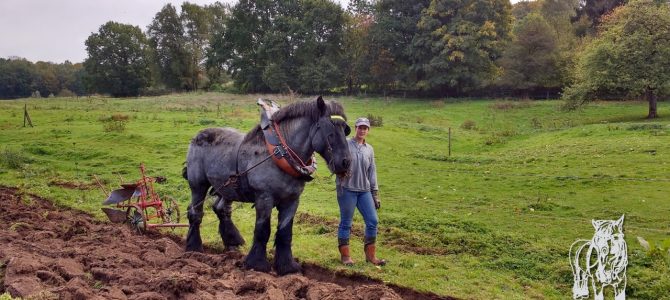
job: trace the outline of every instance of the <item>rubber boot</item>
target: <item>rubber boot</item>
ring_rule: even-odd
[[[374,237],[366,237],[364,241],[364,250],[366,258],[366,261],[371,263],[377,266],[383,266],[386,264],[386,260],[376,258],[376,238]]]
[[[354,263],[352,259],[351,258],[350,253],[349,240],[347,239],[338,239],[338,242],[339,246],[338,246],[341,257],[341,262],[346,266],[352,266]]]

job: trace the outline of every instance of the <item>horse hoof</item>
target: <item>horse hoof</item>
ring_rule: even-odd
[[[239,246],[226,246],[224,249],[225,252],[240,252],[239,250]]]
[[[296,273],[300,273],[302,271],[301,269],[301,265],[294,261],[287,265],[279,265],[275,266],[276,268],[277,274],[281,276],[288,274]]]
[[[198,247],[189,247],[187,246],[185,250],[187,252],[198,252],[202,253],[204,252],[204,248],[202,246]]]
[[[245,260],[244,264],[244,268],[248,270],[253,270],[267,273],[271,271],[271,265],[266,261],[253,261]]]

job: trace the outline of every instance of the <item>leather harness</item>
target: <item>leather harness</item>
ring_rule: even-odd
[[[280,132],[278,123],[271,119],[272,114],[280,108],[274,101],[270,100],[259,99],[258,104],[264,109],[261,112],[261,126],[264,135],[266,147],[274,162],[281,170],[295,178],[299,178],[310,182],[314,178],[311,176],[316,170],[316,163],[312,157],[305,162],[291,149]],[[330,119],[339,119],[344,121],[344,117],[337,115],[333,115]]]

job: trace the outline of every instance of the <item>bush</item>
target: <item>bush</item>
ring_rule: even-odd
[[[216,121],[215,120],[207,119],[200,119],[199,122],[200,125],[204,126],[208,125],[212,125],[216,123]]]
[[[128,115],[120,114],[112,114],[114,115],[99,118],[99,121],[103,123],[103,130],[106,132],[124,132],[126,128],[127,123],[130,118]]]
[[[142,96],[149,96],[147,97],[159,96],[168,95],[172,93],[172,89],[153,87],[148,88],[140,89],[139,94]]]
[[[476,123],[472,120],[465,120],[461,125],[460,127],[463,129],[469,130],[476,129]]]
[[[527,108],[532,106],[532,102],[529,100],[524,100],[520,101],[497,101],[492,104],[491,103],[491,108],[499,110],[504,110],[504,111],[508,110],[515,109]]]
[[[58,97],[74,97],[76,96],[75,93],[70,90],[66,88],[64,89],[63,89],[58,93]]]
[[[372,127],[382,127],[383,125],[383,119],[381,116],[377,116],[370,114],[368,114],[367,117],[369,120]]]
[[[29,157],[25,155],[21,152],[7,148],[4,148],[0,154],[0,163],[8,168],[13,169],[20,169],[25,163],[29,163],[31,161]]]

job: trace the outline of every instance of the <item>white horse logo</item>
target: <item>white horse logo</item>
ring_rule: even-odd
[[[569,255],[574,277],[573,294],[573,299],[582,299],[590,297],[588,283],[590,281],[595,300],[603,300],[603,291],[606,286],[613,286],[615,300],[624,300],[626,286],[627,246],[624,239],[623,228],[624,215],[617,220],[591,220],[595,230],[595,234],[591,240],[578,240],[572,244]]]

